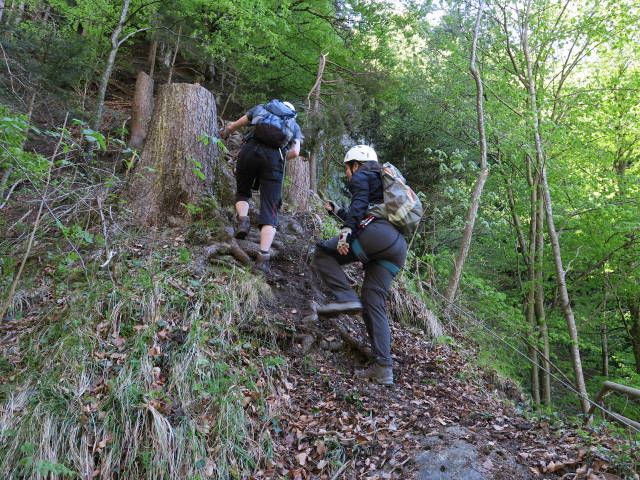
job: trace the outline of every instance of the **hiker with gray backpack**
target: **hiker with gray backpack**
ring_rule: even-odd
[[[246,125],[250,126],[250,131],[245,135],[243,144],[239,153],[235,172],[237,185],[235,200],[235,206],[238,219],[234,234],[235,238],[244,239],[249,233],[251,226],[249,215],[249,200],[252,196],[252,189],[260,189],[260,211],[257,222],[260,229],[260,245],[254,268],[270,274],[270,250],[277,228],[286,160],[299,156],[302,139],[301,129],[296,122],[295,107],[290,103],[275,99],[267,103],[255,106],[239,119],[228,124],[220,134],[221,139],[226,139],[230,133]]]
[[[318,244],[315,256],[315,264],[325,284],[329,287],[337,300],[316,309],[319,316],[332,317],[342,314],[362,313],[370,343],[374,362],[369,368],[356,371],[356,376],[363,379],[370,379],[384,385],[393,385],[390,330],[385,308],[385,303],[392,281],[404,264],[407,252],[407,244],[403,234],[413,233],[419,224],[422,214],[422,206],[416,195],[406,184],[399,171],[390,164],[380,165],[374,148],[360,144],[350,149],[344,157],[344,163],[351,199],[349,208],[343,209],[330,200],[324,207],[342,223],[339,235]],[[351,287],[341,265],[362,261],[365,273],[360,298]]]

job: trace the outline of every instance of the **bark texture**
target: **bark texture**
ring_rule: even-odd
[[[185,205],[195,205],[204,193],[210,191],[214,180],[214,169],[219,152],[215,144],[204,145],[198,138],[202,133],[217,134],[215,99],[209,91],[197,84],[171,84],[160,87],[150,126],[148,137],[138,166],[127,189],[126,195],[135,220],[143,225],[159,225],[167,222],[185,225],[191,221],[189,212]]]
[[[153,111],[153,93],[154,83],[153,78],[141,71],[137,77],[132,109],[131,132],[131,137],[128,145],[135,150],[142,150]]]
[[[293,209],[300,212],[306,212],[309,206],[310,186],[310,181],[309,162],[302,157],[297,157],[287,161],[286,170],[286,176],[288,180],[285,184],[284,193],[284,198],[286,202],[290,204]]]

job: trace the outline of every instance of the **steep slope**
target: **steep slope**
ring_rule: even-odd
[[[602,452],[623,448],[612,440],[589,429],[579,430],[543,419],[527,417],[523,411],[525,398],[511,382],[499,380],[493,372],[484,372],[474,365],[474,352],[454,341],[439,343],[427,338],[424,331],[392,321],[396,385],[387,387],[356,379],[352,372],[366,363],[364,326],[357,316],[342,316],[335,322],[314,315],[314,303],[327,300],[307,254],[313,247],[313,236],[286,245],[274,263],[274,275],[267,279],[273,297],[262,304],[263,314],[257,318],[276,320],[282,329],[276,340],[288,357],[288,372],[278,391],[280,413],[276,429],[276,459],[271,467],[256,473],[254,478],[280,478],[409,479],[493,479],[616,478],[611,461]],[[412,302],[400,279],[393,294],[405,295],[405,301]],[[355,266],[349,272],[356,280],[360,272]],[[396,306],[390,305],[393,320]]]
[[[232,238],[233,213],[225,206],[187,230],[137,231],[109,242],[118,253],[105,263],[102,251],[84,245],[84,269],[76,257],[49,255],[52,245],[39,246],[10,313],[0,325],[0,432],[0,477],[5,478],[61,478],[136,479],[148,478],[361,479],[495,479],[616,478],[612,473],[629,471],[629,464],[621,464],[625,447],[600,433],[524,416],[520,409],[521,393],[473,365],[474,351],[449,337],[439,343],[426,336],[425,306],[410,288],[408,273],[396,281],[389,303],[394,341],[396,386],[384,387],[355,379],[352,370],[366,362],[366,338],[359,318],[345,315],[332,322],[315,316],[315,304],[330,299],[312,269],[313,242],[322,236],[324,218],[312,213],[283,215],[281,228],[274,243],[273,274],[266,278],[243,267],[257,251],[255,232],[242,242]],[[361,268],[352,266],[348,272],[357,284]],[[517,405],[502,398],[507,391]]]

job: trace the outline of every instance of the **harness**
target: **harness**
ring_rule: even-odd
[[[352,253],[365,265],[370,261],[374,262],[385,268],[395,277],[399,272],[402,269],[388,260],[380,259],[375,259],[371,260],[367,254],[364,251],[357,237],[351,243]],[[361,222],[360,227],[365,228],[371,221],[375,220],[375,217],[371,216]],[[387,247],[381,251],[375,253],[378,254],[392,247],[399,238],[400,234],[398,236],[391,246]]]

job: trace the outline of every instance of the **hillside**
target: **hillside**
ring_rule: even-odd
[[[56,251],[52,243],[37,245],[10,314],[0,326],[1,381],[2,478],[45,478],[48,471],[56,478],[84,478],[425,479],[627,479],[634,451],[613,440],[606,431],[572,427],[553,417],[537,416],[527,411],[525,398],[513,384],[475,361],[474,347],[462,338],[431,338],[426,305],[416,294],[408,271],[396,282],[390,300],[397,383],[389,388],[354,379],[353,370],[367,361],[363,327],[357,317],[343,316],[332,322],[315,316],[315,305],[329,300],[312,266],[312,251],[328,220],[316,213],[294,214],[286,209],[274,246],[273,274],[267,278],[248,271],[236,260],[239,251],[255,256],[255,232],[245,241],[232,239],[232,210],[225,206],[213,209],[190,229],[124,230],[108,239],[116,255],[104,263],[104,253],[87,243],[80,253],[85,263],[46,253]],[[356,282],[361,269],[353,267],[349,272]],[[21,214],[16,206],[8,214]]]
[[[416,145],[404,155],[417,161],[410,169],[430,189],[436,174],[451,197],[433,198],[433,227],[444,228],[423,243],[424,252],[434,252],[427,276],[414,258],[395,282],[387,303],[393,336],[395,386],[385,387],[356,379],[353,372],[369,360],[363,322],[355,315],[329,320],[316,316],[316,306],[332,300],[313,267],[314,242],[335,233],[335,226],[318,203],[302,214],[286,203],[273,248],[272,275],[266,276],[249,269],[258,249],[255,223],[251,236],[242,241],[232,238],[234,215],[229,199],[207,197],[193,207],[193,225],[146,228],[127,216],[127,206],[119,196],[136,170],[125,143],[137,68],[144,71],[149,44],[133,45],[110,80],[102,125],[109,144],[88,161],[84,155],[85,123],[66,123],[64,133],[57,137],[66,115],[62,108],[50,110],[43,95],[30,120],[42,131],[13,141],[27,152],[7,152],[17,166],[4,167],[3,202],[0,212],[2,292],[9,292],[15,278],[19,280],[0,326],[0,479],[138,479],[463,480],[637,480],[640,455],[637,436],[604,422],[585,427],[579,418],[566,418],[551,408],[535,410],[526,392],[481,356],[486,346],[464,327],[438,317],[436,267],[450,263],[474,170],[453,154],[426,154],[421,136],[436,129],[415,120],[434,117],[425,111],[407,121],[402,110],[403,93],[390,94],[391,125],[411,126]],[[491,197],[497,218],[479,227],[478,257],[470,262],[470,278],[478,284],[490,273],[512,298],[482,305],[483,314],[500,305],[493,322],[501,322],[516,310],[512,325],[500,325],[500,335],[521,335],[520,265],[513,239],[497,231],[503,220],[507,195],[496,188]],[[215,97],[225,122],[244,112],[234,86]],[[379,131],[368,125],[388,152],[400,151],[403,131]],[[192,83],[202,73],[186,60],[172,71],[174,82]],[[565,363],[568,342],[556,328],[553,355]],[[216,181],[231,185],[235,150],[224,157],[227,173]],[[549,313],[559,310],[553,303],[554,279],[545,280]],[[351,112],[354,94],[345,90],[343,104],[333,105]],[[355,285],[361,283],[361,268],[356,264],[347,270]],[[634,262],[621,263],[620,275],[633,278]],[[326,178],[333,178],[330,151],[323,167]],[[167,69],[155,73],[156,87],[167,81]],[[497,294],[487,283],[478,296]],[[635,233],[626,237],[621,252],[635,241]],[[554,400],[565,401],[574,394],[554,394]],[[590,286],[584,295],[590,299],[599,288]],[[342,114],[330,111],[324,121],[329,122]],[[436,105],[417,97],[415,105]],[[453,153],[460,145],[445,143]],[[425,82],[409,79],[411,86]]]

